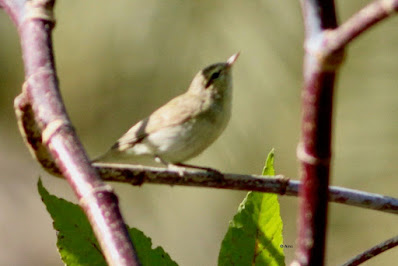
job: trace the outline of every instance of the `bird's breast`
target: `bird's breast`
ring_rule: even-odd
[[[161,157],[164,160],[173,163],[183,162],[198,155],[215,141],[219,137],[226,127],[230,118],[231,111],[230,104],[216,104],[205,109],[201,112],[183,123],[162,129],[148,136],[147,143],[153,146],[157,152],[157,155]]]

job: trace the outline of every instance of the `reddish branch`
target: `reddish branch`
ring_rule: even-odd
[[[398,0],[379,0],[371,3],[355,14],[340,26],[332,31],[328,32],[327,37],[327,45],[325,48],[325,53],[330,54],[342,48],[361,34],[379,22],[385,19],[394,13],[398,11]]]
[[[328,61],[327,58],[319,56],[323,48],[322,40],[323,31],[337,26],[334,3],[330,0],[312,0],[303,2],[303,9],[306,35],[305,40],[306,53],[304,59],[304,85],[302,93],[302,125],[301,142],[296,153],[301,163],[301,173],[302,185],[299,191],[300,201],[298,247],[296,251],[296,259],[300,265],[323,265],[324,259],[326,225],[327,217],[327,201],[331,152],[331,140],[332,120],[333,92],[337,67],[339,62]]]
[[[0,7],[6,10],[19,29],[25,66],[25,82],[23,92],[15,101],[16,110],[22,134],[39,162],[50,172],[56,174],[60,172],[68,180],[75,192],[94,229],[109,264],[116,265],[133,265],[138,263],[121,216],[117,203],[117,199],[112,190],[101,181],[97,173],[92,167],[69,121],[59,92],[52,51],[51,30],[54,23],[52,15],[53,1],[39,0],[34,1],[0,0]],[[333,195],[333,187],[328,191],[331,154],[332,118],[333,95],[336,73],[342,61],[344,48],[348,43],[375,24],[398,10],[398,0],[381,0],[370,4],[338,28],[333,0],[302,0],[306,37],[305,45],[304,72],[302,131],[301,141],[297,152],[301,165],[302,183],[299,193],[301,200],[300,205],[297,262],[302,265],[322,265],[324,260],[325,238],[328,195],[337,202],[352,201],[353,198],[346,197],[338,191]],[[154,183],[177,184],[242,189],[243,184],[254,190],[275,192],[279,190],[293,196],[299,184],[282,178],[271,183],[271,187],[261,188],[262,178],[252,177],[238,184],[236,179],[243,178],[236,175],[227,175],[224,181],[215,181],[210,176],[199,177],[185,173],[183,179],[171,173],[148,169],[114,169],[100,166],[101,175],[109,180],[126,181],[139,184],[145,181]],[[390,205],[389,198],[378,196],[375,202],[382,202],[384,210],[396,210],[395,205]],[[362,203],[354,201],[353,205],[362,206]]]
[[[303,0],[302,5],[305,28],[304,86],[302,93],[302,126],[301,141],[299,145],[297,154],[301,164],[301,172],[302,184],[299,194],[300,198],[298,247],[296,251],[296,262],[302,265],[323,265],[324,259],[326,225],[327,217],[327,195],[329,180],[331,153],[332,119],[333,95],[337,70],[341,64],[344,54],[343,50],[347,44],[373,25],[397,11],[398,5],[398,0],[381,0],[372,3],[362,10],[341,26],[337,28],[337,23],[334,4],[334,0]]]
[[[53,54],[51,34],[54,23],[53,10],[54,1],[48,0],[25,1],[17,0],[0,0],[0,5],[9,15],[17,26],[21,42],[25,71],[25,81],[22,93],[16,100],[17,114],[27,109],[31,111],[34,116],[36,126],[41,130],[41,140],[50,154],[55,160],[56,165],[71,186],[77,197],[91,224],[103,251],[105,258],[110,265],[138,265],[139,263],[120,212],[117,198],[110,186],[103,183],[97,172],[92,166],[74,130],[68,117],[60,95],[56,74]]]

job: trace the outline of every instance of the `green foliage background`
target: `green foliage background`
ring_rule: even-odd
[[[90,1],[58,1],[56,8],[57,23],[54,34],[55,54],[63,96],[73,123],[90,155],[94,156],[104,151],[131,125],[171,98],[184,91],[197,71],[208,64],[224,60],[237,51],[242,52],[234,70],[235,81],[233,116],[229,126],[220,139],[202,155],[190,162],[239,173],[257,173],[268,151],[275,146],[277,156],[276,165],[278,172],[293,178],[298,177],[295,151],[299,135],[301,74],[303,30],[299,1],[282,2],[265,0],[241,1],[190,1],[172,0]],[[398,153],[397,100],[398,37],[396,33],[398,18],[394,17],[377,26],[351,45],[345,62],[341,70],[335,101],[335,119],[333,184],[396,196],[397,178],[396,160]],[[0,208],[2,212],[0,220],[0,265],[62,265],[55,248],[55,236],[50,219],[42,205],[35,189],[38,175],[43,175],[43,180],[50,190],[60,197],[73,198],[65,181],[47,176],[31,158],[18,133],[13,110],[13,99],[20,91],[23,80],[23,69],[16,30],[4,12],[0,11],[0,167]],[[144,230],[152,238],[154,245],[162,245],[180,265],[212,265],[216,263],[220,244],[228,225],[245,193],[241,192],[146,185],[140,188],[115,184],[128,225]],[[327,259],[329,265],[339,264],[358,252],[395,234],[396,221],[393,216],[354,208],[331,205],[330,212]],[[282,217],[284,222],[284,242],[294,248],[284,250],[287,263],[294,257],[297,199],[280,196]],[[340,20],[344,20],[369,1],[338,1]],[[368,265],[387,265],[398,259],[397,251],[385,254]]]

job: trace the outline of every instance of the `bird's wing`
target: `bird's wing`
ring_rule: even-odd
[[[148,117],[142,120],[136,124],[118,140],[112,148],[121,151],[128,149],[143,140],[150,134],[162,129],[183,123],[191,118],[196,116],[201,110],[202,106],[202,100],[197,96],[186,93],[173,99],[155,111]]]

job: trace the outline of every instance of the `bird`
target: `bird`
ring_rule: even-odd
[[[123,135],[117,141],[106,153],[96,158],[92,162],[105,162],[110,159],[115,160],[119,158],[128,159],[136,157],[152,157],[156,161],[169,166],[176,166],[212,170],[212,168],[189,165],[184,162],[199,155],[219,137],[226,127],[231,117],[232,97],[232,67],[238,58],[239,52],[230,57],[226,62],[217,63],[207,66],[196,74],[186,92],[174,98],[156,110],[149,116],[135,124]]]

